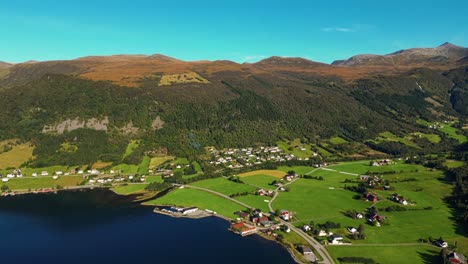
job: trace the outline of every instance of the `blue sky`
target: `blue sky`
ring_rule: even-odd
[[[447,41],[462,46],[468,46],[468,0],[425,1],[413,0],[398,1],[360,0],[339,1],[335,0],[321,1],[306,0],[302,1],[290,0],[286,1],[242,0],[229,1],[213,0],[181,1],[97,0],[63,1],[41,0],[34,1],[10,0],[0,0],[0,61],[19,62],[30,60],[45,60],[68,59],[90,55],[133,54],[163,54],[185,60],[218,59],[227,59],[239,62],[254,61],[274,55],[285,56],[297,56],[326,63],[363,53],[386,54],[400,49],[415,47],[434,47]]]

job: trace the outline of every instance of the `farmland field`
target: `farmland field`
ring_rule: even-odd
[[[196,182],[191,184],[192,185],[204,188],[213,190],[226,195],[229,195],[237,193],[249,192],[253,192],[256,190],[254,187],[244,184],[240,183],[236,183],[232,181],[230,181],[222,177],[219,178],[209,179]]]
[[[278,180],[278,178],[273,176],[261,174],[254,174],[256,175],[242,177],[241,179],[244,183],[260,188],[271,189],[275,189],[276,187],[272,185],[270,185],[270,183],[276,180]]]
[[[256,175],[267,175],[272,177],[281,178],[285,176],[285,172],[277,170],[255,170],[257,171],[253,171],[244,173],[237,175],[240,177],[244,177]]]
[[[355,244],[383,244],[418,243],[419,239],[431,237],[437,238],[442,237],[450,243],[458,243],[459,250],[464,253],[468,253],[468,231],[459,226],[453,221],[453,212],[443,199],[451,193],[452,186],[441,181],[442,171],[432,171],[416,165],[395,164],[403,169],[403,173],[384,175],[384,179],[388,179],[396,190],[388,191],[372,190],[381,197],[379,202],[374,205],[387,219],[383,227],[366,226],[366,232],[367,239],[351,241]],[[342,189],[346,185],[353,185],[353,183],[343,183],[347,179],[354,179],[358,177],[321,169],[311,174],[317,176],[322,176],[324,180],[301,179],[289,185],[290,191],[281,193],[273,203],[273,209],[286,209],[296,213],[296,221],[307,223],[312,220],[316,223],[331,221],[341,223],[342,227],[333,231],[337,233],[346,234],[345,226],[357,226],[366,222],[365,220],[355,220],[344,215],[343,212],[350,209],[362,212],[373,203],[353,198],[357,193]],[[381,209],[397,204],[387,199],[391,194],[396,192],[403,196],[410,201],[414,202],[415,206],[407,206],[408,211],[398,211],[386,212]],[[363,170],[357,162],[340,164],[340,169],[352,172],[358,172]]]
[[[136,193],[144,190],[148,184],[130,184],[128,185],[115,187],[111,189],[113,191],[118,194],[123,195],[127,195]]]
[[[316,168],[308,166],[281,166],[277,168],[279,169],[278,170],[282,171],[285,173],[287,173],[289,171],[293,171],[298,174],[300,175],[304,175],[309,173],[315,170]]]
[[[25,144],[16,145],[12,147],[12,149],[6,152],[0,153],[0,169],[4,169],[12,167],[17,168],[25,162],[32,158],[33,148],[29,143],[25,143]]]
[[[126,164],[120,164],[113,167],[111,168],[114,170],[120,170],[125,174],[136,174],[138,171],[139,166],[138,165]]]
[[[173,191],[162,197],[150,201],[145,203],[147,205],[169,205],[182,206],[186,207],[193,206],[199,207],[201,209],[208,209],[216,212],[221,215],[231,218],[235,218],[234,212],[240,211],[247,209],[231,201],[222,198],[213,194],[193,189],[183,188],[185,189],[177,189]]]
[[[164,156],[160,157],[155,157],[151,158],[150,167],[151,168],[157,167],[170,160],[172,160],[176,157],[170,156]]]
[[[423,171],[428,170],[422,166],[418,165],[410,164],[406,164],[402,161],[396,160],[394,164],[378,166],[370,166],[370,161],[366,161],[348,162],[335,164],[328,166],[328,168],[346,172],[360,174],[364,174],[368,172],[383,173],[388,172],[392,172],[392,171],[397,173],[404,172]]]
[[[310,145],[301,143],[300,139],[296,139],[292,141],[279,141],[278,140],[277,145],[284,153],[288,154],[292,154],[296,157],[301,158],[307,158],[313,156],[313,152]]]
[[[361,246],[357,247],[349,246],[329,246],[328,249],[330,253],[337,263],[340,263],[337,258],[344,257],[361,257],[373,259],[378,263],[385,264],[419,263],[440,263],[439,254],[439,250],[428,246],[376,246],[372,246]]]
[[[140,142],[141,141],[135,140],[131,140],[127,146],[125,152],[123,156],[123,158],[125,158],[133,153],[134,150],[139,146]]]
[[[52,179],[52,177],[42,177],[40,176],[36,178],[15,178],[10,180],[6,183],[3,183],[7,186],[12,190],[26,190],[30,189],[33,190],[45,188],[54,188],[58,186],[61,186],[65,188],[69,186],[76,186],[80,184],[84,179],[80,176],[64,176],[60,177],[56,180]]]

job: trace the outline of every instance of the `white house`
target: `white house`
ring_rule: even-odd
[[[55,180],[57,180],[59,177],[56,175],[55,174],[52,178]]]
[[[38,175],[35,171],[33,174],[32,172],[32,177],[37,177]]]
[[[9,180],[9,178],[2,178],[2,182],[8,182]]]
[[[50,174],[46,171],[42,171],[41,174],[41,176],[47,176]]]

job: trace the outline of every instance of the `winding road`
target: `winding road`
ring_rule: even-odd
[[[325,247],[313,238],[308,235],[301,230],[290,223],[280,219],[281,223],[288,226],[292,231],[296,233],[304,239],[311,246],[312,246],[319,255],[322,260],[318,263],[329,264],[334,264],[333,258],[329,254]],[[247,208],[254,210],[255,208],[226,195],[212,190],[200,187],[189,185],[172,184],[173,186],[194,189],[210,193],[231,201],[240,205]],[[267,216],[270,216],[270,213],[263,213]],[[271,203],[269,203],[270,210],[273,211],[271,207]],[[274,199],[278,194],[276,190]],[[296,179],[288,183],[289,184],[293,183]],[[312,171],[306,174],[312,173]]]

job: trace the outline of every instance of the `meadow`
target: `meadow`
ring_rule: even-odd
[[[421,245],[409,246],[370,246],[328,246],[327,249],[338,264],[339,263],[338,258],[343,257],[360,257],[372,259],[378,263],[392,264],[413,263],[440,263],[440,259],[438,258],[439,250],[433,247]]]
[[[453,212],[444,200],[452,192],[452,186],[440,180],[444,175],[439,171],[427,169],[418,165],[402,164],[388,165],[402,170],[402,173],[388,174],[382,177],[390,181],[395,190],[389,191],[372,190],[380,197],[380,201],[375,204],[376,208],[381,209],[398,204],[388,199],[391,195],[396,192],[416,204],[406,206],[407,211],[380,212],[387,219],[382,227],[377,227],[366,225],[366,239],[353,241],[353,244],[385,244],[418,243],[419,239],[431,237],[436,238],[442,237],[451,244],[457,244],[462,252],[468,253],[468,230],[464,230],[461,226],[456,224],[453,219]],[[353,198],[357,193],[343,189],[344,185],[352,185],[356,183],[343,183],[347,179],[357,181],[357,176],[348,175],[337,172],[320,169],[310,174],[316,176],[322,176],[324,180],[301,179],[289,185],[290,191],[281,193],[273,203],[273,209],[286,209],[296,213],[294,221],[298,224],[312,221],[319,223],[330,221],[341,223],[342,227],[333,231],[345,235],[347,235],[346,226],[352,226],[356,227],[360,224],[365,224],[366,220],[355,220],[344,215],[345,210],[354,210],[362,212],[373,203]],[[350,162],[331,167],[333,168],[354,173],[367,171],[369,163]]]
[[[175,157],[173,156],[162,156],[160,157],[155,157],[151,158],[150,164],[150,168],[153,168],[158,167],[168,161],[175,159]]]
[[[144,191],[144,190],[148,184],[127,184],[129,185],[124,185],[111,188],[112,191],[118,194],[123,195],[128,195]]]
[[[28,143],[23,143],[25,144],[14,145],[11,150],[1,153],[0,154],[0,171],[1,169],[12,168],[17,168],[25,162],[32,158],[33,156],[33,146],[32,146]]]
[[[2,184],[7,186],[12,190],[20,191],[19,190],[25,191],[28,190],[34,190],[46,188],[55,188],[58,186],[65,188],[71,186],[77,186],[83,181],[83,177],[79,176],[64,176],[60,177],[56,180],[52,179],[52,177],[42,177],[40,176],[36,178],[17,178],[11,179],[7,182]]]
[[[285,153],[288,154],[292,154],[296,157],[301,158],[305,158],[312,157],[314,152],[312,150],[310,145],[308,144],[300,143],[302,142],[298,139],[294,139],[296,140],[288,141],[279,141],[276,143],[279,148]]]
[[[221,177],[219,178],[209,179],[196,182],[192,183],[191,185],[208,189],[224,194],[229,196],[230,195],[238,193],[242,193],[247,192],[252,193],[257,189],[253,187],[248,185],[227,180],[226,178]]]
[[[225,199],[213,194],[199,190],[193,189],[183,188],[185,189],[177,189],[170,192],[164,196],[147,202],[146,201],[145,205],[170,205],[187,207],[191,206],[195,206],[201,209],[208,209],[216,212],[219,214],[229,218],[234,218],[238,217],[233,212],[245,210],[247,209],[231,201]]]

